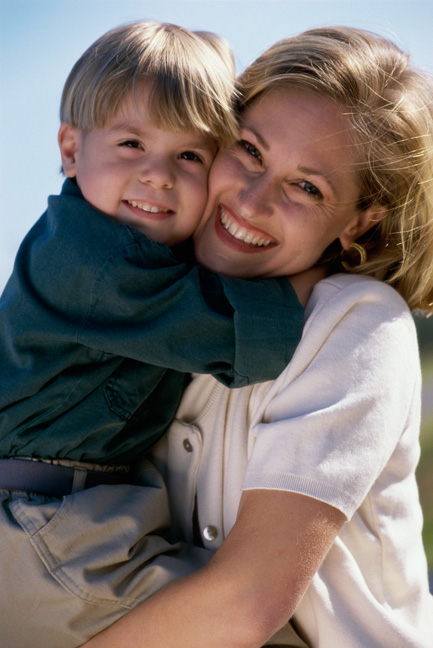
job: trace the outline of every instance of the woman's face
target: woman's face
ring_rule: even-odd
[[[356,150],[352,142],[349,122],[338,105],[326,99],[302,90],[285,88],[275,90],[259,99],[243,114],[239,141],[233,149],[221,151],[215,159],[209,178],[209,196],[204,215],[195,235],[195,248],[198,261],[213,271],[242,278],[293,275],[308,269],[316,263],[331,242],[339,238],[344,248],[361,233],[359,224],[367,216],[356,209],[359,187],[354,168]]]

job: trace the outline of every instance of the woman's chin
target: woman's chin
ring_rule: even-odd
[[[219,274],[229,277],[244,278],[242,279],[250,278],[254,276],[253,272],[251,268],[247,268],[241,263],[232,258],[219,255],[214,252],[207,254],[197,249],[195,255],[197,263],[212,273]]]

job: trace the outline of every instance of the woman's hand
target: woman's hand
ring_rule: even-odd
[[[260,648],[290,619],[337,534],[345,520],[344,515],[333,507],[303,495],[275,490],[244,491],[236,524],[209,564],[194,574],[171,585],[146,601],[104,632],[85,644],[86,648],[240,648]]]

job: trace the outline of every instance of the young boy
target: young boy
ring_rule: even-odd
[[[173,417],[183,386],[183,374],[171,371],[211,373],[233,387],[275,377],[288,363],[302,327],[302,311],[287,280],[247,282],[209,275],[197,266],[191,267],[170,249],[188,238],[198,223],[207,198],[207,175],[218,144],[225,145],[235,137],[236,125],[230,106],[233,84],[228,62],[219,56],[210,40],[173,26],[140,23],[121,27],[106,34],[87,50],[71,71],[62,98],[59,143],[66,180],[61,195],[49,199],[49,208],[23,241],[12,276],[2,298],[0,332],[2,380],[0,391],[0,456],[87,461],[99,464],[126,464],[154,443]]]
[[[12,608],[38,592],[43,608],[51,611],[46,633],[38,611],[38,638],[32,636],[32,646],[74,646],[100,630],[131,606],[169,581],[178,568],[170,563],[186,548],[169,546],[162,537],[168,514],[162,486],[155,475],[132,476],[127,468],[159,439],[175,415],[187,372],[210,373],[232,388],[276,377],[288,363],[301,334],[303,311],[287,279],[244,281],[212,275],[189,262],[189,251],[180,245],[189,238],[198,223],[207,199],[207,175],[217,148],[233,141],[237,127],[231,110],[233,72],[230,59],[220,56],[217,38],[207,33],[194,34],[173,25],[134,23],[108,32],[87,50],[73,68],[63,91],[59,143],[65,180],[61,195],[50,197],[48,209],[24,239],[0,306],[0,488],[5,496],[0,525],[4,544],[14,548],[13,557],[3,551],[0,568],[3,592],[9,599],[0,603],[5,646],[25,645],[30,640],[22,620],[14,619]],[[101,558],[101,569],[89,577],[89,554]],[[59,528],[59,511],[67,505],[69,523]],[[26,585],[16,577],[22,563],[26,565]],[[149,550],[141,546],[150,533],[156,534]],[[118,564],[128,564],[128,574],[119,577]],[[146,582],[142,565],[153,564]],[[134,534],[125,541],[128,527],[134,527]],[[139,587],[131,574],[140,572]],[[86,625],[90,614],[95,625]]]

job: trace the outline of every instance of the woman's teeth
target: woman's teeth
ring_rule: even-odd
[[[225,210],[221,208],[220,221],[226,231],[228,231],[235,239],[240,240],[254,247],[265,247],[276,241],[263,238],[246,230],[246,228],[240,226],[229,218]]]
[[[171,211],[168,209],[161,208],[144,203],[139,202],[135,201],[130,201],[128,200],[127,202],[134,207],[142,210],[146,212],[155,213],[168,213]]]

